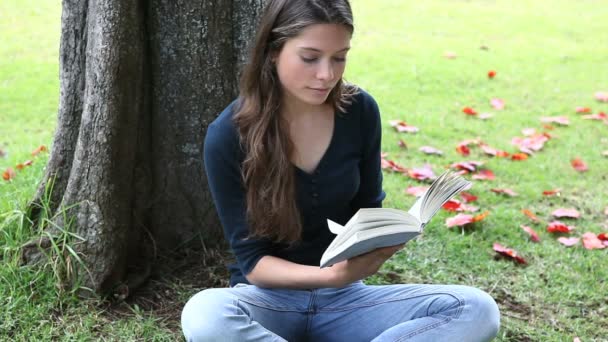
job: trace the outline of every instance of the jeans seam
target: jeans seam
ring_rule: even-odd
[[[251,304],[238,298],[234,299],[235,308],[235,312],[237,315],[242,314],[244,313],[238,313],[239,307],[246,314],[245,310],[242,309],[240,305],[239,305],[241,301],[249,304]],[[259,326],[267,332],[274,337],[279,335],[268,329],[261,324],[259,322],[255,321]],[[252,317],[248,314],[244,315],[247,316],[249,320],[248,324],[250,324],[254,321]]]
[[[382,300],[371,302],[361,303],[357,305],[353,305],[348,307],[338,308],[322,308],[317,311],[322,312],[336,312],[345,311],[362,308],[363,307],[368,307],[392,302],[405,300],[417,298],[427,296],[441,294],[448,295],[455,298],[461,306],[464,299],[457,296],[452,293],[442,292],[437,293],[429,294],[424,294],[416,296],[408,297],[399,297]]]
[[[415,330],[404,336],[399,337],[395,342],[400,342],[419,334],[435,328],[441,325],[448,323],[454,319],[458,319],[464,309],[465,303],[465,299],[460,297],[453,294],[448,294],[455,298],[459,303],[457,312],[454,316],[448,317],[438,322],[433,323]]]

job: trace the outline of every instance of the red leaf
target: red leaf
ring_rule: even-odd
[[[472,215],[464,214],[457,214],[456,216],[449,218],[446,219],[446,224],[448,228],[455,226],[463,226],[465,225],[473,222],[473,217]]]
[[[382,169],[386,169],[388,168],[395,172],[404,173],[408,171],[408,169],[398,164],[391,160],[388,160],[384,158],[381,158],[381,167]]]
[[[41,145],[32,152],[32,156],[36,156],[42,152],[43,152],[47,151],[47,147],[45,145]]]
[[[459,211],[460,207],[461,209],[461,203],[458,201],[453,199],[448,201],[442,206],[443,209],[447,211],[454,212]]]
[[[498,98],[493,98],[490,102],[491,106],[496,109],[499,110],[505,109],[504,108],[505,104],[504,101]]]
[[[590,113],[591,111],[592,110],[588,107],[576,107],[576,113]]]
[[[554,221],[550,222],[546,230],[550,233],[568,233],[573,232],[574,228],[573,226],[569,226],[559,221]]]
[[[552,196],[556,195],[559,196],[560,194],[561,189],[555,189],[551,190],[547,190],[542,192],[542,195],[547,196]]]
[[[427,154],[432,154],[443,155],[443,153],[442,151],[430,146],[423,146],[419,148],[419,150]]]
[[[530,238],[533,242],[539,242],[540,240],[539,236],[531,227],[524,225],[520,225],[520,226],[525,232],[529,234]]]
[[[429,186],[411,186],[406,189],[406,193],[407,193],[416,197],[420,197],[421,196],[428,190]]]
[[[571,164],[574,169],[579,172],[584,172],[588,170],[587,164],[578,157],[572,160],[571,159]]]
[[[5,181],[9,181],[13,179],[14,178],[16,174],[14,170],[10,167],[9,167],[4,171],[2,176]]]
[[[583,245],[586,249],[590,250],[595,249],[601,249],[606,248],[606,245],[599,239],[595,233],[589,232],[587,232],[583,234]]]
[[[472,179],[477,180],[493,180],[496,178],[495,177],[494,173],[490,170],[485,169],[483,170],[479,170],[478,173],[473,175],[472,178]]]
[[[464,107],[462,110],[462,112],[468,115],[477,115],[477,113],[473,108],[469,107]]]
[[[529,210],[527,209],[522,209],[522,213],[531,219],[535,222],[540,222],[540,219],[534,214]]]
[[[464,170],[468,172],[474,172],[479,166],[483,165],[483,162],[479,161],[463,161],[465,162],[460,162],[451,164],[450,167],[455,169],[458,170]]]
[[[601,102],[608,102],[608,92],[600,91],[599,91],[594,94],[595,99]]]
[[[581,238],[573,237],[560,237],[556,240],[559,242],[564,245],[568,247],[570,247],[578,243],[580,239]]]
[[[25,166],[23,165],[25,164],[19,163],[16,165],[16,169],[20,171],[24,169]]]
[[[519,161],[527,160],[529,158],[527,154],[525,153],[516,153],[511,156],[511,158],[512,160]]]
[[[583,119],[592,120],[604,120],[608,119],[608,115],[606,113],[602,112],[600,112],[600,113],[588,115],[583,115],[582,117]]]
[[[399,132],[403,132],[414,133],[418,132],[419,130],[417,127],[408,125],[406,122],[398,120],[391,120],[390,119],[389,124],[393,127]]]
[[[516,146],[519,147],[520,151],[528,154],[532,154],[532,151],[539,151],[544,147],[544,143],[550,139],[543,134],[537,134],[527,137],[523,138],[517,137],[512,138],[511,143]]]
[[[453,59],[457,57],[457,54],[455,52],[451,51],[445,51],[444,56],[447,59]]]
[[[476,222],[480,221],[484,219],[489,215],[489,211],[487,211],[483,213],[477,215],[472,218],[472,222]]]
[[[420,168],[416,168],[408,170],[407,172],[410,177],[417,180],[424,180],[431,179],[431,180],[436,178],[436,176],[433,171],[429,164],[427,164]]]
[[[552,216],[556,217],[557,218],[565,217],[574,218],[579,218],[580,214],[576,209],[572,208],[560,208],[553,211]]]
[[[470,149],[465,145],[459,145],[456,147],[456,151],[460,154],[464,156],[468,156],[470,153]]]
[[[488,78],[493,79],[496,75],[496,71],[492,70],[488,71],[488,75],[487,73]]]
[[[598,239],[602,240],[603,241],[608,241],[608,235],[605,233],[601,233],[597,235]]]
[[[404,141],[400,139],[398,142],[398,146],[402,148],[407,149],[407,145]]]
[[[521,264],[526,264],[526,263],[525,259],[518,255],[518,254],[515,250],[507,248],[503,246],[498,243],[494,243],[493,246],[494,251]]]
[[[25,166],[30,166],[34,163],[33,162],[32,160],[28,160],[23,163]]]
[[[481,148],[483,152],[489,155],[500,157],[508,157],[509,155],[509,153],[505,151],[498,150],[493,148],[488,145],[484,144],[480,144],[480,148]]]
[[[563,116],[559,116],[557,117],[543,117],[540,119],[542,123],[555,123],[557,124],[566,126],[570,124],[569,120],[567,117]]]
[[[500,194],[505,194],[511,197],[513,197],[517,196],[517,192],[516,194],[513,190],[506,188],[507,189],[492,188],[491,191]]]
[[[461,192],[460,197],[465,201],[463,202],[468,203],[476,201],[479,198],[467,192]],[[606,213],[608,216],[608,207],[607,208],[607,213]]]

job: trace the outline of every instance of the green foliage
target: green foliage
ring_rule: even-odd
[[[496,298],[503,314],[500,341],[571,341],[575,335],[586,341],[608,337],[605,300],[607,292],[606,250],[586,250],[580,247],[565,248],[544,230],[545,226],[532,224],[519,210],[528,208],[547,221],[552,210],[561,207],[576,207],[583,217],[574,222],[578,234],[588,231],[599,233],[608,229],[607,217],[602,213],[608,202],[607,159],[600,154],[608,148],[608,126],[598,122],[583,120],[573,111],[576,106],[589,106],[596,112],[608,112],[608,105],[595,102],[593,93],[608,87],[608,32],[605,27],[608,8],[594,1],[505,1],[430,1],[353,0],[356,26],[346,77],[369,91],[379,102],[383,118],[383,150],[389,153],[389,158],[407,167],[418,167],[429,162],[437,173],[451,163],[464,160],[483,160],[496,175],[496,181],[477,181],[471,191],[480,197],[476,205],[491,215],[468,230],[447,229],[443,223],[450,214],[442,212],[429,225],[423,237],[407,245],[368,283],[416,282],[421,283],[459,283],[483,288]],[[65,224],[53,238],[46,269],[18,266],[19,247],[35,236],[43,236],[45,231],[27,221],[24,211],[42,175],[47,154],[34,158],[29,153],[41,144],[50,146],[58,107],[58,44],[60,29],[60,3],[56,1],[0,1],[0,119],[0,147],[9,154],[0,160],[0,171],[33,158],[33,165],[18,173],[13,182],[0,181],[0,308],[0,340],[87,340],[93,336],[111,340],[175,340],[181,334],[171,323],[134,305],[126,315],[112,316],[96,301],[79,302],[71,291],[62,291],[60,280],[79,258],[72,248],[80,240]],[[473,149],[471,156],[463,158],[453,150],[460,141],[477,137],[495,148],[513,152],[510,140],[526,127],[541,128],[540,116],[568,115],[573,125],[556,128],[543,150],[526,161],[490,158]],[[386,207],[408,208],[414,201],[403,190],[419,183],[398,174],[385,173]],[[496,242],[515,249],[530,263],[526,268],[496,257],[491,245]],[[397,118],[421,129],[416,135],[395,132],[387,122]],[[464,105],[495,115],[486,122],[460,113]],[[530,224],[540,233],[541,243],[530,242],[519,224]],[[579,156],[590,166],[587,173],[574,172],[569,161]],[[511,199],[489,192],[489,188],[511,188],[520,195]],[[417,150],[425,144],[444,150],[445,156],[428,156]],[[488,101],[495,96],[506,101],[504,111],[492,110]],[[540,192],[561,187],[561,197],[545,198]],[[456,59],[444,59],[445,51],[456,52]],[[398,138],[406,141],[408,150],[397,147]],[[497,70],[496,79],[488,80],[487,71]],[[44,216],[39,224],[50,224],[52,218]]]

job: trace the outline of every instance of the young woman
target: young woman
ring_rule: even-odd
[[[361,207],[380,207],[384,196],[380,163],[381,126],[378,105],[368,93],[344,82],[342,78],[353,31],[352,13],[348,0],[269,0],[261,21],[249,62],[244,71],[238,99],[227,107],[208,128],[204,152],[206,171],[212,195],[227,239],[236,258],[236,264],[231,266],[231,288],[206,289],[189,299],[182,313],[182,329],[188,341],[485,341],[495,337],[499,327],[499,311],[493,299],[486,293],[471,287],[440,285],[412,285],[367,286],[360,281],[373,273],[402,246],[387,247],[322,269],[318,266],[322,254],[335,236],[328,231],[326,218],[343,224]]]

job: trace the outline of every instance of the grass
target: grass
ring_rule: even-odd
[[[545,230],[545,224],[534,224],[519,211],[527,207],[546,222],[555,208],[572,207],[580,210],[582,218],[568,223],[576,225],[575,237],[587,231],[608,232],[608,218],[603,213],[608,204],[607,158],[600,154],[608,148],[608,126],[596,121],[583,120],[573,111],[576,106],[589,106],[596,112],[608,112],[608,104],[593,100],[594,92],[608,89],[608,31],[604,30],[608,8],[592,0],[518,1],[424,1],[353,1],[356,26],[346,77],[374,95],[380,106],[384,123],[383,148],[393,160],[409,168],[430,164],[437,173],[455,161],[480,160],[497,175],[495,181],[477,181],[471,191],[480,197],[476,205],[491,215],[467,230],[445,228],[444,220],[454,214],[442,212],[430,223],[423,237],[407,245],[369,283],[413,282],[467,284],[485,289],[497,299],[503,315],[499,341],[571,341],[576,335],[585,341],[608,339],[606,299],[608,272],[605,265],[608,250],[587,250],[580,246],[566,248]],[[60,25],[60,1],[8,1],[0,3],[0,137],[0,146],[8,155],[0,160],[0,171],[32,158],[33,165],[20,172],[12,182],[0,181],[0,308],[0,340],[83,340],[93,337],[110,340],[174,340],[180,336],[175,320],[133,304],[123,304],[120,311],[95,301],[79,302],[72,294],[58,288],[52,265],[43,270],[17,266],[18,247],[38,232],[27,224],[22,212],[41,178],[47,154],[33,157],[29,153],[41,144],[50,146],[58,107],[58,45]],[[572,125],[553,129],[544,150],[521,162],[483,156],[475,147],[468,158],[454,152],[459,141],[476,137],[498,149],[515,152],[509,141],[527,127],[541,129],[540,116],[569,116]],[[404,189],[419,182],[389,171],[385,173],[386,207],[409,208],[414,199],[403,193]],[[495,256],[491,245],[496,242],[515,249],[529,262],[525,268]],[[416,135],[395,132],[387,122],[396,118],[421,128]],[[183,302],[195,289],[176,283],[171,292],[175,302]],[[495,116],[486,122],[460,113],[465,105]],[[540,233],[541,243],[531,243],[520,228],[521,223],[530,225]],[[569,164],[577,156],[589,164],[589,172],[577,173]],[[444,156],[427,156],[417,150],[427,144],[445,151]],[[492,188],[511,188],[520,195],[511,199],[488,191]],[[495,96],[505,100],[506,108],[502,111],[492,110],[488,101]],[[543,197],[541,191],[561,187],[560,197]],[[454,51],[458,57],[449,60],[443,57],[446,51]],[[488,70],[497,70],[497,77],[490,81],[486,75]],[[398,148],[398,139],[406,141],[408,149]]]

